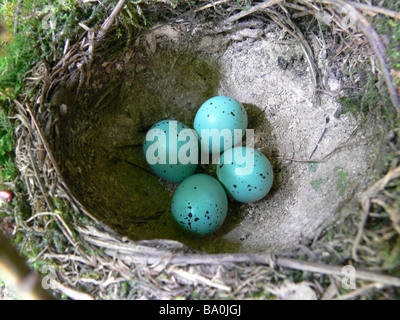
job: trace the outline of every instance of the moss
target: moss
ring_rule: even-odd
[[[321,186],[327,182],[328,180],[329,179],[325,179],[321,178],[322,179],[313,180],[311,183],[311,185],[315,191],[317,191],[321,190]]]
[[[352,114],[357,117],[361,114],[362,116],[366,116],[370,110],[377,108],[390,104],[390,101],[386,99],[382,99],[382,93],[377,89],[377,85],[379,82],[378,76],[370,72],[366,74],[364,71],[365,66],[360,66],[350,71],[347,71],[347,77],[351,71],[355,75],[360,75],[365,78],[363,82],[364,87],[356,90],[348,90],[347,94],[338,98],[338,102],[343,106],[343,112],[346,113],[348,112]]]

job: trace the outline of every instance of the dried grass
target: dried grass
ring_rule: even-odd
[[[254,254],[223,254],[213,255],[197,252],[179,242],[167,240],[134,241],[121,237],[95,219],[74,196],[65,181],[52,153],[58,138],[57,120],[46,103],[56,88],[67,84],[78,95],[83,84],[90,82],[90,67],[95,54],[107,49],[107,32],[125,1],[120,1],[115,10],[97,33],[88,27],[73,46],[66,42],[63,57],[52,69],[44,62],[38,65],[26,78],[27,93],[36,90],[36,98],[16,101],[18,125],[15,132],[17,138],[16,162],[21,174],[20,178],[26,184],[28,197],[33,213],[27,220],[21,217],[17,206],[14,212],[17,224],[15,231],[45,239],[47,230],[56,225],[59,248],[56,241],[48,242],[34,262],[43,261],[55,268],[54,278],[51,283],[55,293],[74,299],[172,299],[178,297],[193,299],[213,298],[266,299],[286,296],[282,293],[284,280],[292,282],[309,281],[317,297],[325,299],[351,299],[374,296],[380,298],[392,297],[400,283],[400,278],[380,273],[378,261],[365,259],[378,254],[371,233],[392,240],[400,234],[400,214],[397,206],[385,191],[385,187],[392,181],[399,178],[398,155],[389,171],[363,194],[360,212],[343,217],[336,217],[336,222],[324,227],[311,245],[301,245],[285,256]],[[241,10],[236,1],[200,1],[193,12],[211,17],[218,16],[222,26],[250,16],[275,22],[293,38],[301,43],[313,75],[316,99],[320,91],[326,90],[314,60],[314,54],[301,30],[294,22],[294,18],[305,16],[332,17],[332,25],[339,43],[336,58],[346,60],[351,67],[361,60],[370,60],[379,67],[379,71],[385,81],[394,108],[400,111],[399,102],[385,61],[383,46],[376,32],[360,11],[376,14],[384,14],[398,19],[399,14],[383,8],[341,0],[328,0],[320,1],[302,0],[294,4],[278,0],[272,0],[255,4],[247,10]],[[342,268],[343,264],[354,264],[357,268],[359,290],[343,293],[341,288]],[[380,206],[387,214],[392,224],[384,224],[385,230],[367,230],[365,225],[373,206]],[[359,31],[352,32],[344,26],[342,13],[345,5],[355,9]],[[178,15],[186,13],[175,6],[168,8]]]

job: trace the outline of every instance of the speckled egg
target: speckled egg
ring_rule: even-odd
[[[214,154],[222,152],[232,147],[235,141],[235,136],[238,141],[240,141],[244,135],[248,124],[248,117],[247,112],[243,105],[234,98],[225,96],[215,96],[204,103],[199,109],[196,114],[194,122],[194,127],[200,138],[202,151]],[[202,129],[206,129],[210,130],[215,129],[218,131],[209,131],[209,135],[202,133]],[[224,129],[228,130],[230,135],[224,136],[223,132]],[[214,138],[216,142],[213,143],[213,136]],[[235,131],[235,129],[241,129],[239,130]],[[219,146],[217,142],[219,139]]]
[[[266,196],[272,187],[274,175],[272,165],[265,155],[255,149],[246,147],[236,147],[228,150],[223,153],[217,166],[217,175],[219,180],[223,185],[230,196],[237,201],[246,203],[260,200]]]
[[[196,132],[181,122],[174,120],[163,120],[152,126],[147,133],[143,145],[143,151],[147,162],[153,171],[162,178],[170,182],[179,183],[194,173],[197,167],[198,159],[198,138]]]
[[[228,203],[227,196],[224,189],[216,179],[206,174],[197,174],[191,176],[183,181],[178,187],[174,193],[171,205],[172,214],[177,223],[181,227],[187,232],[193,235],[204,236],[210,234],[218,229],[223,223],[226,217],[228,208]]]

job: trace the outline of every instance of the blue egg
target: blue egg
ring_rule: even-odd
[[[236,147],[224,152],[221,157],[220,162],[217,166],[217,176],[219,180],[223,185],[230,196],[237,201],[246,203],[260,200],[266,196],[272,187],[274,177],[272,165],[265,155],[255,149],[246,147]]]
[[[143,145],[143,151],[147,162],[153,171],[159,176],[169,182],[178,183],[195,173],[198,162],[198,138],[196,132],[181,122],[174,120],[163,120],[152,126],[147,133]]]
[[[216,96],[204,102],[204,103],[197,112],[194,121],[194,128],[200,138],[202,151],[214,154],[222,152],[230,148],[234,145],[241,140],[243,137],[247,128],[248,122],[248,117],[247,112],[241,103],[232,97],[222,96]],[[207,130],[202,133],[203,129]]]
[[[228,208],[228,203],[227,196],[224,189],[216,179],[206,174],[197,174],[191,176],[183,181],[176,190],[173,196],[171,206],[172,214],[179,226],[192,235],[205,236],[217,230],[223,223],[226,217]]]

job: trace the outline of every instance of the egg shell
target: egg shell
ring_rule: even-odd
[[[243,146],[230,149],[226,151],[221,155],[220,162],[217,166],[217,177],[222,184],[229,195],[231,197],[237,201],[245,203],[258,201],[265,197],[272,187],[274,176],[272,165],[266,156],[257,150]],[[239,158],[245,157],[249,157],[246,161],[239,165]],[[245,172],[244,168],[248,168]]]
[[[226,218],[228,207],[228,200],[224,189],[217,179],[205,174],[197,174],[189,177],[180,184],[174,193],[171,204],[171,209],[173,217],[180,227],[184,229],[187,233],[198,236],[204,236],[210,234],[220,228]]]
[[[234,129],[241,129],[240,134],[236,137],[240,142],[243,137],[247,128],[248,122],[248,117],[247,112],[243,105],[234,98],[225,96],[216,96],[203,103],[197,112],[194,121],[194,128],[200,137],[201,147],[204,152],[212,153],[213,154],[222,152],[230,148],[234,145]],[[208,148],[205,144],[207,137],[202,136],[201,129],[209,129],[207,130],[217,129],[220,133],[225,129],[231,130],[231,141],[224,139],[222,135],[210,133]],[[212,143],[212,138],[214,135],[217,142],[219,137],[220,142],[219,146]]]
[[[151,127],[146,135],[143,145],[143,149],[144,155],[149,166],[158,176],[170,182],[179,183],[194,173],[197,167],[198,160],[198,137],[194,130],[189,128],[188,126],[181,122],[174,120],[162,120]],[[159,138],[149,141],[149,134],[152,129],[161,129],[160,133],[164,132],[165,136],[165,146],[160,146],[157,152],[165,152],[166,158],[165,163],[160,163],[158,162],[153,164],[149,163],[147,152],[148,150]],[[193,149],[196,149],[196,161],[192,163],[190,162],[185,164],[180,161],[178,154],[181,147],[187,143],[190,143]],[[170,122],[176,122],[176,144],[174,148],[170,144],[170,133],[171,129]],[[192,131],[192,137],[187,137],[187,141],[178,141],[178,134],[185,129]],[[174,156],[175,161],[170,161],[170,150]]]

